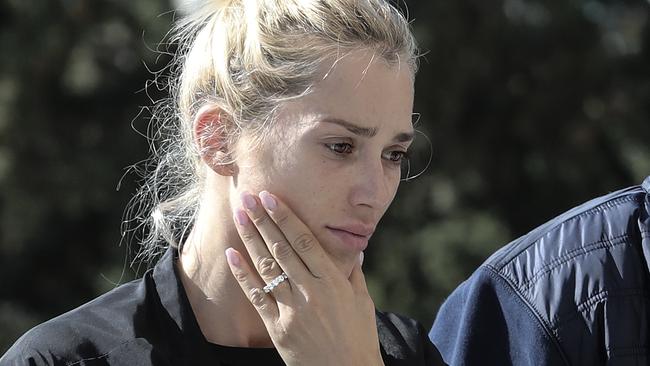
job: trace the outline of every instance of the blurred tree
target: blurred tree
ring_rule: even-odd
[[[441,300],[495,249],[581,201],[642,180],[650,171],[650,69],[650,3],[644,0],[609,1],[605,0],[544,1],[523,0],[405,1],[424,54],[417,81],[415,110],[421,114],[419,127],[431,140],[431,146],[421,137],[415,145],[412,172],[424,169],[432,147],[433,163],[420,178],[405,182],[366,254],[365,268],[370,289],[379,307],[409,314],[429,325]],[[114,192],[127,166],[147,157],[147,141],[131,129],[146,130],[147,114],[139,114],[140,108],[163,96],[153,88],[143,92],[145,81],[153,77],[144,65],[157,70],[166,65],[167,57],[151,50],[169,29],[172,6],[163,0],[63,0],[47,2],[10,0],[0,3],[0,161],[0,354],[28,327],[74,307],[137,275],[128,268],[128,249],[120,244],[120,218],[138,178],[127,174],[120,192]]]
[[[113,287],[115,283],[134,278],[125,261],[126,247],[119,247],[121,213],[134,189],[132,178],[119,193],[114,191],[126,167],[147,155],[146,141],[131,129],[130,122],[138,113],[139,106],[151,104],[142,89],[145,80],[151,76],[141,61],[154,66],[159,55],[147,49],[160,40],[169,27],[169,17],[156,18],[170,7],[160,1],[13,1],[2,4],[0,76],[0,324],[0,353],[30,326],[72,308]],[[146,121],[134,120],[135,127],[141,129]]]
[[[650,171],[650,72],[647,67],[650,53],[650,4],[646,1],[556,1],[511,0],[491,1],[470,0],[455,2],[433,1],[406,1],[424,54],[416,83],[416,111],[421,114],[420,129],[432,139],[434,159],[426,174],[414,181],[404,183],[369,253],[366,269],[377,302],[384,307],[410,313],[425,322],[431,322],[441,301],[494,250],[576,204],[627,185],[638,184]]]

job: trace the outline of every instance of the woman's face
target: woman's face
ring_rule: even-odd
[[[400,181],[400,162],[413,137],[412,116],[413,94],[412,72],[405,65],[392,67],[366,53],[353,53],[338,62],[325,79],[315,85],[312,93],[283,105],[271,133],[254,149],[250,149],[246,136],[242,137],[238,153],[236,188],[231,197],[231,203],[239,199],[238,193],[245,191],[256,194],[262,190],[268,190],[287,203],[311,230],[325,250],[344,274],[349,275],[361,252],[366,248],[369,239],[395,195]]]

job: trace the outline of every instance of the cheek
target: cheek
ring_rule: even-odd
[[[332,215],[336,215],[345,199],[345,191],[340,182],[345,181],[341,176],[341,172],[331,168],[331,163],[319,157],[317,158],[308,154],[302,154],[295,162],[286,162],[281,172],[273,182],[273,187],[268,187],[276,194],[287,203],[300,219],[308,225],[312,230],[316,230],[325,222],[332,219]]]
[[[262,190],[267,190],[274,193],[296,179],[294,174],[296,162],[291,159],[293,154],[288,150],[290,147],[286,142],[280,139],[274,133],[266,137],[262,144],[258,145],[254,148],[251,148],[246,145],[241,145],[238,162],[239,168],[239,174],[237,178],[237,182],[239,190],[248,190],[252,192],[258,192]]]
[[[276,182],[276,191],[281,192],[287,200],[294,201],[297,206],[315,206],[313,208],[320,206],[325,207],[330,205],[322,203],[331,197],[332,192],[333,176],[332,171],[328,169],[327,162],[319,159],[308,159],[303,154],[299,160],[285,164],[281,172],[278,176]]]
[[[389,188],[391,190],[392,194],[389,204],[392,203],[393,199],[394,199],[399,188],[401,182],[402,176],[401,168],[399,168],[392,172],[391,173],[387,179]]]

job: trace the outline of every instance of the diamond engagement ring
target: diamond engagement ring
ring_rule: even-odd
[[[288,277],[283,271],[282,274],[273,279],[270,283],[263,287],[263,289],[264,293],[268,294],[270,292],[281,283],[289,278]]]

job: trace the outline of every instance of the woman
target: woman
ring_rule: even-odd
[[[162,106],[162,123],[167,127],[158,163],[136,204],[152,202],[145,252],[152,253],[162,246],[170,248],[143,280],[125,284],[91,302],[28,331],[1,360],[0,364],[43,364],[180,365],[184,364],[261,365],[421,365],[438,363],[438,357],[421,326],[407,318],[375,311],[361,271],[362,253],[383,214],[394,197],[400,180],[400,165],[414,136],[411,121],[416,53],[414,40],[404,17],[385,0],[276,0],[212,2],[178,24],[177,79],[170,85],[174,103]]]

